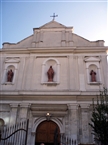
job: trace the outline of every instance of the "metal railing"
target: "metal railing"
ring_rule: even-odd
[[[77,141],[73,139],[68,137],[64,134],[61,134],[61,145],[77,145]]]
[[[19,123],[15,124],[11,126],[8,126],[1,128],[0,143],[0,145],[25,145],[27,144],[27,140],[28,126],[29,120],[24,120],[26,121],[23,121]]]

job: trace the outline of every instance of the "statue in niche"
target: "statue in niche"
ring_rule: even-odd
[[[91,77],[91,82],[96,82],[96,71],[95,73],[92,69],[90,73]]]
[[[12,82],[13,77],[14,73],[13,73],[12,69],[10,69],[7,74],[7,82]]]
[[[53,82],[54,72],[54,71],[52,67],[51,65],[47,73],[48,77],[48,82]]]

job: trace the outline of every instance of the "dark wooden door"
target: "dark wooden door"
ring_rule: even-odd
[[[44,145],[53,145],[54,141],[54,133],[56,129],[57,128],[58,128],[58,132],[60,135],[60,131],[58,126],[55,122],[51,121],[44,121],[40,124],[39,125],[37,128],[36,133],[36,145],[38,145],[43,142],[44,143],[46,144]],[[60,140],[58,137],[58,142]]]

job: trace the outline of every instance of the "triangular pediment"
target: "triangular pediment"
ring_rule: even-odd
[[[65,28],[67,27],[55,21],[51,21],[42,26],[39,28]]]
[[[87,57],[83,60],[86,62],[99,62],[100,60],[100,58],[98,57]]]

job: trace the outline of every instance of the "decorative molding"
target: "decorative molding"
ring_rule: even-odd
[[[46,120],[46,117],[42,117],[38,118],[36,121],[35,120],[32,128],[32,132],[35,132],[37,128],[40,123]],[[50,119],[55,122],[59,127],[60,129],[60,133],[64,133],[64,129],[63,124],[57,117],[55,118]]]
[[[19,63],[20,62],[20,58],[18,57],[7,57],[5,61],[5,63]]]
[[[47,58],[43,63],[43,65],[45,65],[47,61],[52,60],[56,61],[57,64],[60,65],[59,61],[55,58],[51,57]]]
[[[87,57],[83,59],[85,60],[83,61],[88,62],[100,62],[101,61],[100,57]]]

